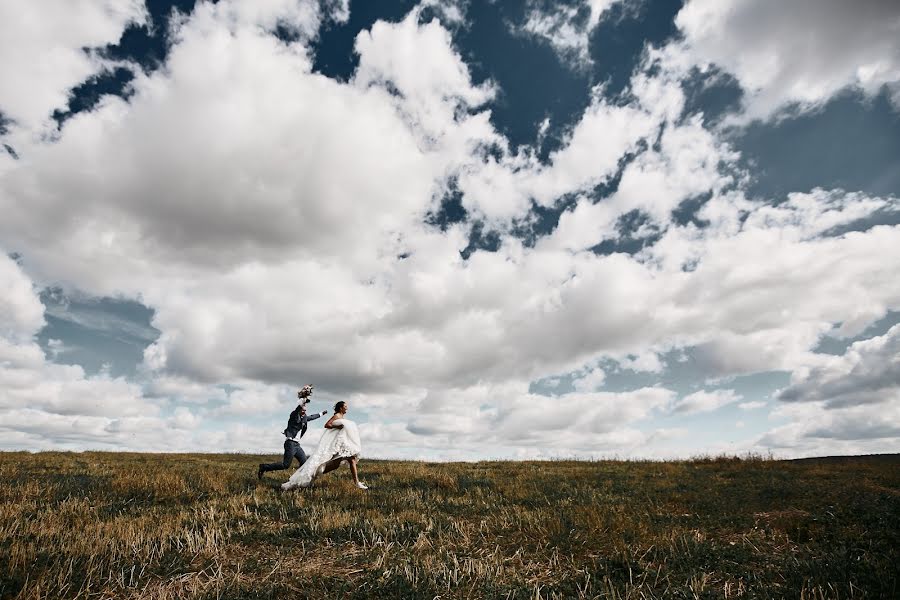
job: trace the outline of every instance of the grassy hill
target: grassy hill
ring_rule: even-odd
[[[361,475],[373,488],[365,493],[352,487],[346,467],[319,480],[313,489],[281,494],[275,488],[288,471],[257,482],[254,467],[264,457],[240,455],[171,455],[84,453],[0,453],[0,597],[5,598],[507,598],[899,598],[900,586],[900,463],[897,456],[802,462],[724,459],[683,462],[495,462],[468,465],[361,460]]]

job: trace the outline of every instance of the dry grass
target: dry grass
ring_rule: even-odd
[[[665,463],[589,462],[439,464],[363,461],[360,468],[373,489],[364,493],[351,486],[346,469],[324,477],[314,489],[281,494],[274,488],[289,472],[257,482],[254,467],[263,457],[84,453],[1,453],[0,458],[0,598],[298,598],[372,597],[393,598],[781,598],[900,598],[900,462],[863,460],[797,463],[764,460],[703,460]]]

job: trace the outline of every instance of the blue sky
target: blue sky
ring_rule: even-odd
[[[275,451],[296,387],[313,382],[315,410],[349,399],[370,456],[446,460],[617,456],[657,458],[752,452],[789,456],[897,451],[900,434],[900,76],[900,10],[890,1],[839,2],[583,0],[568,2],[356,2],[345,0],[250,0],[190,1],[90,0],[78,6],[51,0],[0,7],[0,278],[8,292],[0,301],[0,449],[120,449],[158,451]]]

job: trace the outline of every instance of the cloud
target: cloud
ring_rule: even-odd
[[[512,150],[489,121],[497,84],[475,81],[448,31],[416,10],[398,23],[378,22],[356,39],[360,67],[348,83],[313,72],[307,38],[288,43],[266,32],[283,15],[305,24],[307,12],[291,13],[293,4],[247,4],[233,1],[201,5],[177,23],[165,68],[136,76],[130,99],[104,98],[94,111],[69,118],[56,140],[34,140],[21,148],[21,160],[5,163],[0,181],[0,239],[23,257],[0,266],[13,292],[0,307],[6,356],[4,408],[21,424],[36,409],[52,437],[63,416],[80,418],[75,444],[155,445],[137,429],[173,436],[173,447],[253,448],[271,443],[271,430],[244,423],[251,414],[276,414],[285,384],[308,382],[363,409],[376,449],[427,447],[431,455],[470,457],[483,450],[500,456],[674,451],[676,440],[652,422],[678,405],[685,412],[708,410],[739,399],[724,392],[703,392],[677,400],[674,391],[656,387],[601,393],[604,360],[651,373],[664,369],[659,353],[690,348],[704,376],[720,378],[773,370],[816,373],[836,360],[812,351],[824,334],[853,335],[900,305],[900,266],[884,252],[900,244],[898,226],[856,227],[872,212],[896,210],[896,200],[828,189],[790,195],[776,206],[745,197],[737,153],[695,115],[682,116],[685,104],[679,80],[652,51],[619,104],[606,100],[599,89],[558,150],[542,164],[530,148]],[[49,363],[33,339],[44,320],[32,283],[79,289],[88,295],[138,298],[153,311],[152,324],[161,334],[146,348],[139,384]],[[527,243],[511,232],[533,219],[532,204],[559,209],[561,196],[582,194],[549,234]],[[425,223],[454,179],[471,220],[442,228]],[[575,373],[575,393],[545,396],[528,393],[530,381]],[[473,220],[482,220],[496,233],[497,250],[466,253]],[[600,252],[597,245],[633,236],[647,242],[639,253]],[[622,176],[615,193],[596,199],[594,187]],[[39,446],[37,428],[8,433]],[[690,199],[697,201],[688,218],[674,218]],[[633,215],[640,226],[626,232],[621,224]],[[116,406],[96,405],[98,393]],[[220,429],[199,431],[209,419]]]
[[[0,300],[0,337],[14,342],[28,339],[44,325],[44,309],[39,299],[34,292],[31,280],[25,275],[15,261],[3,253],[0,257],[0,279],[3,283],[4,292]]]
[[[614,174],[625,154],[636,150],[640,142],[656,132],[661,123],[652,113],[641,106],[619,106],[608,103],[598,95],[576,124],[560,149],[551,154],[549,167],[537,170],[535,174],[526,179],[532,194],[540,204],[548,205],[562,195],[591,188],[605,181]]]
[[[556,231],[539,243],[574,250],[588,249],[607,239],[616,239],[621,234],[617,228],[618,219],[631,212],[638,211],[650,219],[650,223],[657,229],[665,229],[672,220],[672,213],[682,202],[699,194],[719,191],[734,180],[727,174],[720,171],[719,162],[733,160],[734,154],[703,127],[699,120],[694,119],[680,126],[664,128],[660,137],[658,150],[652,149],[642,153],[624,168],[617,190],[609,197],[599,202],[586,198],[581,198],[573,209],[562,213]],[[595,133],[588,133],[588,138],[599,142],[604,137]],[[634,123],[634,116],[620,115],[625,122]],[[569,173],[565,181],[578,180]],[[593,163],[596,167],[598,160],[594,158]]]
[[[900,402],[877,405],[863,405],[828,408],[821,401],[796,404],[784,404],[773,414],[773,418],[786,419],[787,423],[773,428],[756,441],[756,448],[765,448],[783,455],[798,456],[817,456],[841,454],[847,455],[896,452],[897,445],[900,441]]]
[[[466,18],[467,0],[422,0],[418,6],[422,9],[429,9],[433,11],[442,18],[442,22],[450,26],[455,26],[464,25]]]
[[[805,0],[793,2],[788,6],[776,0],[689,0],[675,19],[689,52],[698,64],[713,63],[736,77],[745,93],[743,120],[768,119],[785,110],[810,110],[819,107],[840,91],[851,88],[872,96],[887,86],[900,107],[900,9],[895,2],[871,0],[849,3],[838,0]]]
[[[207,385],[186,378],[162,374],[158,374],[150,379],[144,389],[144,394],[151,398],[166,398],[175,400],[181,403],[194,403],[204,405],[213,402],[224,402],[228,397],[227,392],[219,386]]]
[[[672,411],[676,413],[694,414],[714,411],[726,405],[734,403],[740,400],[741,396],[731,389],[721,389],[719,390],[706,391],[702,390],[683,397],[679,399],[672,404]]]
[[[157,407],[144,401],[138,387],[122,378],[110,378],[105,372],[93,377],[86,377],[81,366],[56,364],[46,360],[44,353],[33,340],[34,335],[44,326],[43,307],[30,280],[15,261],[4,255],[0,259],[0,288],[10,291],[0,296],[0,391],[0,412],[24,408],[47,411],[59,415],[102,415],[110,417],[157,413]]]
[[[176,409],[171,416],[137,416],[113,418],[102,416],[70,416],[29,408],[3,411],[3,418],[0,422],[0,449],[26,449],[38,451],[67,450],[124,450],[146,452],[186,452],[209,451],[220,453],[236,451],[280,453],[269,428],[249,426],[237,423],[220,424],[216,431],[201,429],[202,421],[193,413],[185,409]]]
[[[658,354],[652,351],[636,354],[618,360],[619,365],[623,368],[637,372],[658,373],[662,373],[665,369],[665,365],[660,359]]]
[[[145,23],[147,15],[142,0],[87,0],[76,4],[65,0],[49,0],[45,2],[4,2],[0,9],[0,111],[20,127],[27,129],[39,129],[55,109],[67,106],[69,89],[103,70],[105,63],[96,53],[84,50],[116,43],[129,23]]]
[[[274,414],[279,410],[286,411],[288,406],[292,409],[293,405],[285,405],[283,398],[290,397],[290,390],[282,386],[271,386],[251,383],[242,388],[229,392],[226,404],[216,411],[217,414],[242,416]]]
[[[795,371],[790,385],[774,395],[781,402],[770,417],[788,422],[767,432],[757,444],[801,455],[836,453],[846,454],[894,452],[900,440],[900,374],[898,368],[900,325],[895,325],[884,334],[852,343],[841,356],[826,355],[818,365]]]
[[[526,22],[519,27],[515,31],[534,36],[549,43],[564,61],[578,67],[590,66],[589,41],[591,32],[599,24],[610,7],[622,0],[580,0],[572,4],[528,2]]]
[[[371,263],[383,256],[396,256],[399,236],[422,221],[444,176],[469,158],[474,148],[494,135],[485,115],[456,115],[491,97],[491,87],[470,85],[465,67],[450,45],[449,35],[435,22],[419,26],[413,16],[397,24],[379,23],[359,38],[360,67],[351,86],[311,73],[311,63],[303,44],[285,44],[255,25],[256,21],[274,18],[254,13],[251,22],[239,21],[246,10],[227,4],[200,5],[191,18],[177,25],[177,43],[171,48],[165,69],[134,79],[134,95],[127,101],[107,96],[95,112],[70,118],[58,143],[33,145],[21,151],[24,161],[5,174],[0,195],[2,204],[32,202],[30,211],[17,211],[2,233],[10,245],[35,247],[35,238],[60,240],[45,251],[49,263],[71,255],[73,261],[52,275],[93,291],[143,288],[160,264],[217,267],[251,261],[276,261],[283,257],[339,255],[341,262]],[[81,196],[78,221],[60,217],[60,204],[73,192]],[[412,46],[433,65],[426,76],[407,59]],[[36,176],[42,179],[30,193]]]
[[[328,20],[344,24],[349,18],[349,0],[221,0],[215,3],[203,3],[196,7],[191,15],[181,15],[170,24],[160,24],[172,26],[176,37],[182,24],[210,18],[233,32],[248,26],[258,28],[271,33],[280,27],[294,35],[301,43],[308,43],[316,38],[323,21]]]
[[[548,451],[564,449],[568,451],[607,451],[614,448],[635,447],[647,439],[647,435],[630,427],[665,407],[674,398],[674,393],[663,388],[651,387],[620,393],[596,392],[577,392],[550,397],[527,393],[527,384],[510,382],[496,385],[479,385],[443,391],[428,391],[416,407],[407,426],[407,431],[421,437],[450,440],[460,446],[512,447],[533,446]]]
[[[443,170],[431,175],[447,175],[480,158],[479,151],[485,147],[504,142],[489,123],[489,111],[477,111],[496,95],[496,86],[490,80],[477,85],[472,82],[468,67],[454,47],[451,35],[436,19],[420,24],[421,10],[417,7],[398,23],[375,22],[370,30],[359,32],[353,47],[359,56],[359,64],[353,78],[353,85],[363,89],[389,90],[393,105],[416,139],[420,148],[433,156],[438,163],[434,168]],[[429,69],[421,69],[422,58],[428,58]]]
[[[603,86],[593,87],[591,101],[578,120],[563,137],[561,146],[542,164],[529,149],[495,158],[489,155],[483,163],[464,171],[459,180],[463,206],[470,212],[502,230],[511,222],[527,220],[532,201],[543,207],[553,207],[560,199],[570,195],[581,194],[575,207],[563,213],[553,235],[538,242],[558,248],[583,250],[619,235],[615,225],[620,217],[638,210],[650,218],[649,227],[665,228],[672,219],[672,211],[687,199],[723,189],[737,182],[735,165],[738,155],[714,133],[706,130],[700,115],[684,117],[685,96],[680,79],[681,67],[670,65],[673,59],[663,51],[650,51],[632,79],[628,92],[629,102],[614,102],[604,96]],[[610,182],[619,175],[615,193],[599,202],[593,193],[598,186]]]
[[[574,389],[580,392],[592,392],[601,388],[606,380],[605,372],[600,367],[596,367],[591,370],[586,372],[571,383]]]
[[[764,401],[750,401],[748,402],[743,402],[738,404],[738,408],[742,410],[755,410],[767,406],[767,403]]]
[[[678,291],[671,289],[675,312],[671,315],[689,328],[688,323],[718,323],[718,331],[710,331],[706,340],[696,340],[695,356],[708,376],[778,370],[788,370],[819,364],[824,358],[811,352],[819,338],[840,322],[840,335],[856,335],[897,304],[898,291],[889,272],[893,269],[879,249],[894,243],[898,228],[883,226],[837,235],[824,235],[839,223],[852,223],[857,217],[856,205],[896,206],[893,200],[870,199],[860,195],[817,190],[780,205],[788,216],[770,219],[772,208],[728,195],[711,199],[697,214],[708,225],[701,230],[691,224],[669,228],[657,243],[644,251],[650,261],[658,261],[668,269],[690,269],[672,279],[686,285]],[[698,322],[686,304],[689,298],[705,312]]]
[[[314,380],[339,392],[396,393],[404,387],[455,388],[479,379],[491,382],[536,378],[577,369],[604,356],[640,355],[655,346],[695,346],[711,377],[810,365],[819,359],[809,351],[834,322],[852,320],[861,327],[898,304],[890,262],[884,262],[880,249],[896,243],[897,228],[886,227],[821,238],[824,232],[889,203],[859,195],[817,191],[791,199],[777,210],[716,189],[698,216],[709,226],[675,225],[663,209],[655,213],[662,238],[641,254],[599,256],[589,252],[554,248],[546,240],[566,238],[556,233],[531,249],[507,235],[496,253],[477,252],[464,262],[459,253],[469,243],[463,225],[441,231],[407,220],[398,239],[356,228],[354,219],[333,222],[333,237],[346,236],[344,246],[285,245],[278,254],[245,246],[247,262],[226,264],[227,244],[213,265],[187,249],[171,263],[151,248],[138,246],[132,255],[138,268],[78,273],[80,282],[104,293],[139,293],[155,309],[153,325],[163,333],[145,354],[147,365],[156,372],[210,383],[253,380],[271,383]],[[651,153],[671,158],[647,157],[635,171],[663,183],[644,194],[623,190],[621,212],[658,198],[672,209],[679,199],[703,189],[700,185],[683,192],[682,173],[696,165],[715,165],[715,144],[704,146],[696,124],[689,121]],[[86,232],[53,251],[52,239],[27,254],[43,271],[67,278],[103,250],[103,238],[90,240]],[[210,223],[221,215],[214,209],[222,197],[210,195]],[[720,186],[715,169],[708,167],[707,185]],[[601,221],[587,213],[586,222],[602,232]],[[698,146],[697,159],[677,157]]]
[[[87,243],[94,254],[91,270],[72,265],[81,282],[97,279],[94,265],[106,264],[111,278],[152,277],[147,260],[231,265],[251,257],[271,257],[300,251],[330,251],[355,246],[365,256],[381,236],[403,226],[427,208],[420,203],[431,195],[432,169],[395,113],[385,93],[376,90],[360,91],[309,73],[310,65],[305,53],[279,43],[275,38],[247,27],[232,35],[210,16],[201,15],[180,30],[180,43],[172,49],[167,70],[136,81],[132,100],[109,99],[98,115],[79,114],[67,123],[64,137],[56,144],[34,148],[28,169],[15,170],[5,178],[9,187],[27,186],[27,178],[54,162],[60,167],[56,177],[43,188],[34,209],[21,218],[42,218],[41,210],[54,210],[63,188],[91,191],[81,206],[81,229],[72,231],[73,222],[45,219],[39,224],[19,222],[25,232],[41,226],[44,234],[58,233],[76,244]],[[104,170],[83,171],[85,160],[105,164]],[[339,169],[355,175],[335,182],[334,175]],[[232,117],[254,113],[252,124]],[[272,102],[287,97],[299,99],[292,103]]]
[[[863,440],[900,438],[900,404],[886,407],[879,413],[859,410],[848,410],[839,415],[833,415],[830,419],[826,417],[805,432],[806,437],[845,440]]]
[[[222,422],[217,423],[221,430],[211,432],[200,429],[203,422],[197,412],[177,403],[195,403],[225,402],[224,415],[264,414],[267,409],[279,408],[277,398],[285,396],[284,390],[251,383],[232,389],[227,395],[220,389],[170,377],[154,378],[146,391],[140,384],[121,377],[114,378],[102,371],[94,376],[86,376],[81,366],[56,364],[48,359],[33,338],[43,326],[43,307],[33,285],[16,262],[4,255],[0,259],[0,287],[11,292],[0,296],[0,409],[0,448],[55,449],[127,449],[145,451],[183,451],[215,447],[221,450],[257,450],[265,447],[270,432]]]
[[[777,392],[776,398],[785,402],[822,402],[826,408],[832,408],[889,402],[900,405],[900,325],[895,325],[884,335],[854,342],[842,356],[826,359],[821,365],[799,372],[790,386]]]

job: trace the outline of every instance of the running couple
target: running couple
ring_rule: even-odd
[[[302,487],[309,487],[318,476],[336,469],[345,461],[349,464],[354,482],[359,489],[369,489],[358,477],[357,464],[361,449],[361,444],[357,424],[345,417],[349,407],[345,401],[337,402],[334,407],[334,413],[324,426],[325,430],[315,451],[308,458],[298,441],[307,432],[307,422],[323,417],[328,411],[307,415],[306,408],[314,387],[307,384],[297,392],[299,404],[290,414],[287,427],[283,432],[285,436],[283,461],[259,465],[257,475],[260,480],[265,472],[288,469],[296,457],[301,466],[281,487],[286,490]]]

